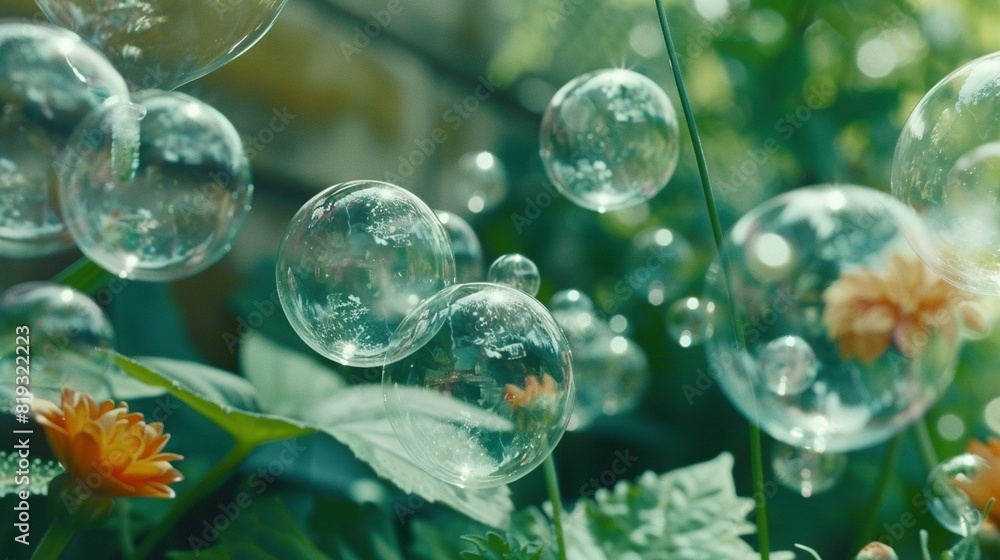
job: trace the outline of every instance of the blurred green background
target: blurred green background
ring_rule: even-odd
[[[565,500],[574,501],[591,479],[609,468],[617,453],[626,450],[639,459],[622,477],[632,479],[646,470],[661,472],[730,451],[737,457],[735,478],[741,495],[751,495],[747,424],[716,388],[697,385],[706,367],[702,346],[682,347],[666,333],[666,302],[621,296],[613,287],[636,270],[627,257],[632,238],[650,227],[667,227],[689,240],[696,250],[697,275],[676,281],[682,295],[699,295],[701,274],[715,253],[686,128],[678,171],[665,190],[647,205],[599,216],[559,198],[530,218],[547,182],[538,155],[538,126],[548,98],[565,82],[581,73],[613,66],[629,67],[658,81],[680,110],[652,0],[443,0],[403,1],[401,11],[382,23],[376,15],[388,2],[356,0],[291,0],[272,31],[243,57],[181,89],[217,107],[236,124],[251,153],[257,191],[254,209],[231,254],[218,265],[191,279],[166,285],[129,283],[108,302],[123,354],[192,358],[235,371],[239,366],[229,338],[273,292],[273,259],[287,221],[298,207],[320,189],[346,180],[396,178],[432,206],[464,215],[480,236],[488,262],[505,252],[521,252],[538,262],[542,277],[541,301],[560,289],[577,288],[593,296],[599,308],[627,318],[629,333],[649,355],[653,382],[638,411],[601,420],[585,431],[568,433],[556,451]],[[887,190],[893,149],[903,120],[925,91],[959,64],[1000,49],[995,6],[970,1],[802,1],[686,0],[666,3],[719,201],[724,227],[774,193],[822,182],[854,183]],[[932,549],[942,549],[951,539],[916,501],[928,470],[908,437],[886,499],[876,513],[872,498],[885,446],[850,454],[846,473],[832,492],[807,498],[769,483],[772,544],[779,550],[803,542],[830,559],[849,557],[875,513],[874,537],[889,535],[903,559],[917,557],[919,527],[931,530]],[[941,459],[960,452],[969,437],[989,437],[1000,425],[1000,406],[985,407],[1000,395],[995,338],[967,347],[955,385],[926,419]],[[344,449],[324,440],[311,448],[316,457],[272,490],[293,497],[313,492],[342,497],[365,472]],[[506,165],[509,180],[507,195],[497,206],[473,213],[466,197],[456,195],[454,167],[464,153],[489,149]],[[49,278],[79,256],[68,254],[30,261],[0,261],[0,289],[26,280]],[[517,504],[538,504],[545,496],[540,472],[513,484]],[[400,165],[439,126],[448,135],[413,169]],[[2,0],[1,17],[40,17],[36,6],[25,0]],[[497,87],[472,110],[454,110],[485,81]],[[269,314],[265,330],[296,345],[280,313]],[[270,127],[276,112],[290,117],[280,130]],[[211,434],[183,436],[212,447]],[[357,380],[377,380],[370,372],[346,372]],[[765,438],[765,458],[773,443]]]

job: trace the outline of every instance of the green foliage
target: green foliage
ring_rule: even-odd
[[[702,560],[708,558],[754,558],[759,556],[742,537],[753,534],[756,527],[744,518],[753,509],[753,500],[737,496],[731,473],[734,459],[726,452],[710,461],[686,467],[660,475],[649,472],[642,474],[635,483],[620,482],[611,490],[600,489],[591,500],[580,500],[564,519],[568,555],[571,560],[617,560],[626,558],[648,560]],[[531,558],[535,560],[553,560],[553,530],[550,521],[536,509],[530,508],[515,516],[512,530],[505,539],[493,533],[471,539],[480,550],[462,558]],[[771,552],[771,559],[788,560],[795,557],[791,552]],[[534,543],[522,549],[519,542]]]
[[[209,548],[199,548],[196,542],[194,550],[190,551],[168,553],[167,557],[172,560],[331,560],[310,542],[310,540],[301,530],[278,499],[263,499],[244,511],[224,529],[220,529],[217,542]]]
[[[162,375],[137,362],[122,356],[116,356],[116,362],[123,371],[133,377],[150,385],[161,387],[232,435],[240,444],[253,447],[262,443],[311,434],[313,430],[291,420],[284,418],[240,410],[235,406],[249,406],[255,402],[255,389],[244,380],[226,372],[195,363],[161,359],[147,360],[160,368],[169,371],[169,376]],[[196,387],[197,392],[190,387]]]
[[[464,551],[460,554],[463,560],[542,560],[542,553],[539,545],[528,545],[521,547],[515,537],[505,538],[491,531],[485,537],[475,535],[462,537],[474,544],[478,550],[474,552],[470,551]]]
[[[405,492],[417,494],[429,502],[441,502],[476,520],[493,527],[507,528],[513,507],[507,486],[478,490],[462,489],[439,480],[416,466],[395,435],[388,418],[380,385],[362,385],[347,387],[337,373],[297,353],[276,345],[257,335],[248,335],[244,341],[242,359],[248,380],[258,387],[263,408],[268,411],[285,411],[297,420],[326,433],[348,446],[359,459],[367,463],[381,476],[391,481]],[[447,427],[446,419],[456,405],[444,401],[429,403],[414,398],[408,403],[416,413],[442,419],[442,430]],[[284,389],[275,386],[274,379],[281,379]]]
[[[335,559],[341,558],[353,560],[402,560],[403,556],[391,521],[385,511],[372,504],[359,504],[343,500],[337,501],[320,499],[316,502],[314,510],[308,522],[308,526],[315,537],[314,542],[318,547]]]

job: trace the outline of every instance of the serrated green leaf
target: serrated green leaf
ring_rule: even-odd
[[[752,534],[756,528],[744,518],[753,507],[753,499],[737,497],[731,473],[733,458],[729,453],[724,453],[712,460],[659,475],[649,472],[645,473],[634,483],[620,482],[612,490],[600,489],[592,500],[580,501],[565,519],[564,525],[569,558],[581,560],[699,560],[707,558],[754,558],[759,557],[742,536]],[[771,552],[773,559],[795,558],[790,552]]]
[[[208,543],[199,537],[190,537],[189,544],[192,550],[168,552],[167,557],[172,560],[331,560],[310,542],[308,538],[290,516],[278,498],[268,498],[260,500],[245,510],[241,510],[226,528],[219,528],[217,542]]]
[[[350,448],[356,457],[370,465],[382,477],[388,479],[405,492],[419,495],[429,502],[441,502],[474,519],[492,527],[507,529],[513,507],[508,486],[476,490],[462,489],[441,481],[417,467],[401,444],[392,428],[385,408],[381,385],[339,386],[329,381],[336,373],[311,361],[304,363],[301,354],[273,345],[266,349],[272,354],[269,360],[254,360],[265,348],[250,335],[243,344],[248,350],[243,363],[248,368],[247,377],[251,382],[259,385],[263,408],[268,411],[284,410],[307,425],[327,433]],[[507,421],[473,407],[442,398],[435,399],[432,393],[414,389],[412,397],[405,400],[415,413],[440,421],[443,430],[450,429],[447,421],[457,416],[503,429],[510,425]],[[288,383],[306,387],[327,386],[329,395],[315,390],[302,408],[293,408],[286,399],[290,393],[279,391],[277,401],[272,403],[272,394],[263,389],[273,384],[274,376]]]
[[[360,504],[347,501],[317,500],[314,510],[307,523],[315,539],[315,544],[326,553],[333,557],[355,560],[402,560],[403,557],[393,524],[385,511],[370,503]]]
[[[163,388],[178,399],[228,432],[242,444],[252,446],[267,442],[312,434],[314,430],[286,418],[246,411],[235,408],[233,403],[244,405],[254,404],[255,389],[248,383],[232,374],[194,363],[161,359],[151,360],[158,368],[170,369],[170,376],[165,376],[133,360],[117,355],[116,362],[125,373],[147,384]],[[193,391],[190,387],[198,387],[198,392]]]
[[[485,537],[477,535],[470,535],[462,538],[476,546],[477,551],[463,551],[460,556],[464,560],[542,560],[541,546],[532,544],[522,546],[515,537],[509,535],[505,538],[496,533],[490,532]]]
[[[0,498],[26,490],[33,495],[47,495],[49,482],[64,471],[63,466],[56,461],[44,461],[40,459],[33,459],[30,463],[28,480],[30,484],[22,484],[23,480],[18,474],[20,457],[17,453],[0,451]]]

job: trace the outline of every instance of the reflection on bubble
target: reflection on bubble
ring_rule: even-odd
[[[396,351],[383,366],[383,385],[388,414],[397,437],[418,465],[441,480],[464,487],[486,487],[504,484],[526,475],[545,459],[565,432],[574,398],[574,378],[568,343],[552,316],[537,300],[520,291],[498,284],[475,283],[452,286],[434,295],[408,315],[395,332],[390,345]]]
[[[644,76],[625,69],[608,69],[581,75],[563,86],[553,97],[544,115],[540,133],[541,156],[549,178],[568,199],[583,207],[601,212],[626,208],[645,202],[662,190],[674,172],[679,154],[677,117],[670,100],[658,85]]]
[[[928,477],[924,492],[930,511],[942,526],[959,536],[967,536],[976,530],[982,521],[981,511],[971,503],[968,495],[962,490],[962,486],[971,484],[984,470],[990,468],[988,463],[977,455],[966,453],[944,461],[934,468]]]
[[[96,303],[81,293],[65,286],[47,283],[27,283],[12,287],[0,296],[0,326],[7,335],[0,340],[0,367],[12,375],[21,367],[28,368],[30,382],[25,384],[34,399],[44,399],[58,403],[62,387],[66,386],[89,394],[98,400],[110,398],[110,390],[107,379],[108,371],[112,364],[113,331],[110,323]],[[11,412],[17,402],[14,382],[0,384],[0,410]]]
[[[703,343],[707,337],[711,335],[712,327],[712,318],[715,308],[715,302],[692,297],[688,297],[674,302],[667,311],[667,324],[668,332],[679,345],[685,348]]]
[[[308,345],[321,354],[341,364],[362,367],[381,365],[385,360],[392,334],[404,319],[418,304],[455,282],[455,264],[446,230],[434,213],[414,195],[397,186],[377,181],[356,181],[330,187],[306,203],[291,220],[279,251],[276,272],[277,288],[282,306],[293,328]]]

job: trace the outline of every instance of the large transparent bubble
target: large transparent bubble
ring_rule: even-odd
[[[902,130],[895,151],[892,170],[892,193],[920,213],[931,233],[931,245],[918,244],[913,247],[929,266],[945,279],[964,289],[990,295],[1000,295],[1000,121],[996,117],[1000,109],[1000,53],[994,53],[966,64],[944,78],[923,97],[911,113]]]
[[[0,412],[11,412],[17,404],[25,404],[24,395],[18,393],[17,386],[26,386],[33,398],[59,402],[62,387],[66,386],[89,394],[100,400],[110,398],[108,372],[112,364],[113,330],[102,310],[88,297],[68,287],[47,283],[28,283],[15,286],[0,295],[0,328],[4,334],[0,339],[0,367],[10,378],[0,385]]]
[[[565,84],[552,98],[544,116],[540,132],[540,152],[547,174],[557,188],[573,202],[583,207],[601,212],[626,208],[645,202],[661,191],[675,170],[679,152],[677,117],[669,98],[657,84],[643,75],[625,69],[606,69],[582,75]]]
[[[48,18],[59,26],[73,30],[107,56],[125,77],[132,89],[171,89],[204,75],[237,57],[259,40],[270,27],[287,0],[128,0],[118,1],[96,0],[35,0]]]
[[[128,98],[128,90],[122,78],[107,60],[71,32],[46,26],[18,23],[0,23],[0,255],[10,257],[34,257],[53,253],[72,245],[72,240],[62,221],[57,199],[57,181],[52,162],[64,147],[73,130],[86,115],[110,97]]]
[[[364,367],[382,365],[387,356],[390,339],[405,317],[419,304],[455,282],[455,264],[447,233],[436,215],[417,197],[398,186],[376,181],[355,181],[329,187],[306,203],[291,220],[279,250],[276,277],[280,301],[293,328],[306,343],[322,355],[344,365]]]
[[[398,327],[391,343],[400,353],[387,359],[382,373],[387,411],[396,435],[417,464],[437,478],[464,487],[488,487],[507,483],[526,475],[546,458],[565,432],[573,401],[574,383],[569,346],[555,320],[537,300],[512,287],[486,283],[456,285],[441,291],[412,312]]]
[[[165,281],[191,276],[214,264],[226,254],[249,213],[253,188],[248,164],[240,138],[228,120],[212,107],[185,94],[148,91],[134,95],[132,102],[107,103],[86,118],[76,131],[59,163],[60,199],[65,222],[80,249],[97,264],[121,277],[142,280]]]
[[[922,414],[950,384],[962,336],[964,307],[977,305],[971,296],[937,277],[913,252],[904,235],[919,241],[926,235],[918,217],[893,197],[866,187],[821,185],[788,192],[763,203],[739,220],[727,237],[722,252],[730,273],[727,279],[717,262],[710,274],[705,297],[715,305],[707,348],[711,367],[727,397],[750,420],[780,441],[821,452],[847,451],[879,443]]]

